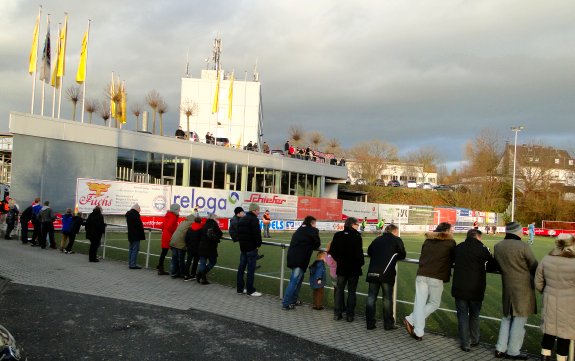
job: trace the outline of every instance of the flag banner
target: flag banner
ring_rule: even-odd
[[[127,100],[125,88],[125,82],[122,83],[121,94],[121,120],[122,124],[125,124],[127,120]]]
[[[232,118],[232,113],[233,95],[234,75],[233,71],[232,73],[229,87],[228,102],[228,119],[231,120]]]
[[[42,63],[40,71],[40,80],[46,83],[50,83],[51,73],[51,54],[50,31],[50,24],[48,19],[47,27],[47,31],[43,50],[42,57]]]
[[[60,32],[60,39],[58,59],[57,76],[61,78],[65,75],[65,59],[67,35],[67,14],[65,17],[64,24]]]
[[[30,51],[29,60],[29,74],[36,72],[37,60],[37,51],[39,38],[39,35],[40,15],[38,15],[35,27],[34,29],[32,46]]]
[[[116,90],[115,92],[114,76],[112,72],[112,81],[110,87],[110,104],[111,108],[110,111],[110,115],[112,118],[116,118],[116,106],[114,98],[115,96]]]
[[[57,88],[61,87],[60,86],[60,79],[57,74],[58,66],[59,60],[60,62],[61,42],[60,37],[58,37],[57,48],[56,57],[56,61],[54,65],[54,67],[52,71],[51,86]],[[60,28],[59,30],[58,34],[59,32],[60,34]]]
[[[86,79],[87,56],[88,36],[88,31],[86,31],[83,37],[79,64],[76,76],[76,82],[80,84],[84,82]]]
[[[218,70],[217,79],[215,93],[212,109],[212,113],[218,113],[219,107],[219,95],[220,81],[220,77],[219,72]]]

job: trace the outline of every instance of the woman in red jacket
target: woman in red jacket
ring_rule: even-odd
[[[158,266],[157,264],[158,275],[166,275],[169,273],[164,271],[164,261],[167,254],[170,248],[169,244],[172,236],[176,229],[178,225],[180,206],[179,204],[172,204],[169,210],[164,217],[164,221],[161,228],[162,229],[161,244],[162,251],[160,256]]]

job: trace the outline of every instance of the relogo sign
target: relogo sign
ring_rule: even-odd
[[[241,204],[242,196],[241,192],[221,190],[190,187],[186,187],[172,186],[172,203],[176,203],[181,206],[180,215],[186,216],[192,213],[196,207],[200,214],[204,216],[209,213],[214,213],[221,217],[231,218],[234,214],[233,212],[234,208]]]

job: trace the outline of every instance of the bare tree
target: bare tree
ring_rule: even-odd
[[[198,108],[197,103],[194,102],[190,100],[186,100],[185,102],[180,105],[180,112],[186,116],[187,122],[187,127],[186,131],[188,136],[189,136],[190,128],[190,117],[196,115],[198,110]]]
[[[72,101],[73,109],[73,113],[72,120],[75,121],[76,114],[77,104],[79,100],[82,96],[82,92],[79,86],[71,86],[66,89],[66,97],[71,103]]]
[[[97,111],[97,102],[92,99],[86,99],[85,104],[85,110],[88,114],[89,115],[88,120],[89,123],[92,124],[92,119],[93,113]]]
[[[340,152],[341,148],[340,142],[336,138],[332,138],[328,140],[326,146],[326,152],[335,154]]]
[[[156,130],[156,116],[158,108],[158,105],[161,103],[162,99],[159,93],[155,90],[151,90],[146,96],[145,100],[148,105],[152,109],[153,113],[152,128],[152,134],[155,134]]]
[[[429,174],[432,173],[437,172],[437,163],[439,159],[439,154],[435,147],[429,146],[423,146],[418,149],[409,153],[405,156],[405,160],[408,165],[408,167],[413,166],[418,170],[418,174],[422,174],[423,182],[426,182]]]
[[[313,131],[308,134],[308,138],[310,142],[314,145],[316,151],[320,151],[319,150],[320,145],[324,142],[324,136],[321,132],[317,131]]]
[[[294,125],[289,128],[289,133],[290,139],[296,146],[300,146],[302,141],[303,141],[305,134],[304,130],[303,129],[300,125]]]
[[[374,140],[370,141],[365,141],[355,146],[349,150],[348,155],[350,171],[358,175],[358,178],[365,179],[370,184],[374,184],[379,178],[389,162],[396,161],[397,159],[397,149],[394,145],[378,140]]]
[[[497,175],[497,167],[500,161],[502,152],[502,141],[500,136],[495,130],[488,128],[481,130],[474,140],[467,142],[465,149],[465,157],[467,162],[467,166],[464,170],[465,174],[469,176],[487,176],[491,180]]]
[[[109,101],[106,99],[102,101],[100,105],[99,105],[97,110],[99,115],[104,121],[104,125],[107,125],[107,123],[111,116],[110,105]]]
[[[158,105],[157,110],[159,114],[160,126],[160,135],[163,136],[163,114],[165,114],[167,112],[168,108],[168,106],[166,102],[162,99],[161,100]]]
[[[140,116],[142,111],[142,107],[140,103],[134,103],[131,108],[132,115],[133,114],[136,118],[136,130],[139,131],[139,116]]]

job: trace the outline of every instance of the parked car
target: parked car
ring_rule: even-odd
[[[223,138],[223,137],[221,138],[216,138],[216,145],[221,146],[228,147],[230,143],[229,139],[227,138]]]
[[[274,156],[278,156],[282,157],[286,155],[285,154],[283,150],[271,150],[270,154]]]
[[[356,185],[367,185],[367,181],[364,179],[357,179],[356,181]]]
[[[434,187],[433,188],[434,190],[439,191],[453,191],[452,187],[445,185],[441,184]]]
[[[406,183],[407,188],[417,188],[417,182],[413,180],[411,180],[407,181],[407,185]]]
[[[384,187],[386,186],[386,182],[384,180],[378,179],[375,183],[376,186]]]
[[[400,187],[401,185],[401,183],[397,180],[390,180],[387,185],[389,187]]]
[[[429,190],[433,189],[433,185],[432,187],[431,183],[425,182],[426,183],[421,183],[419,186],[420,189],[425,189]]]

